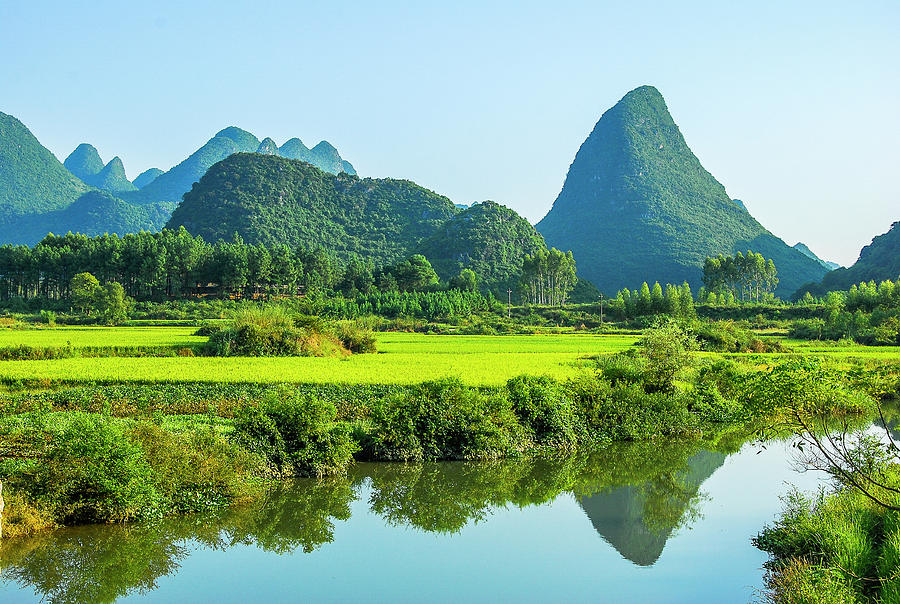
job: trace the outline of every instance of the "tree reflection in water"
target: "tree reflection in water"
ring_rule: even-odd
[[[483,521],[496,511],[511,506],[521,508],[546,503],[565,493],[575,497],[598,533],[626,558],[641,566],[655,563],[673,532],[696,519],[701,485],[724,461],[725,453],[705,450],[699,442],[619,444],[591,454],[498,461],[488,463],[356,464],[347,478],[320,480],[306,479],[275,485],[256,503],[212,514],[174,518],[146,524],[76,527],[29,539],[5,542],[0,549],[2,581],[30,588],[47,601],[55,603],[82,602],[112,602],[125,595],[153,590],[159,578],[178,572],[181,562],[196,548],[226,549],[241,543],[279,554],[310,552],[334,540],[335,522],[350,519],[352,502],[365,495],[370,511],[392,526],[409,526],[426,532],[457,533],[470,523]]]

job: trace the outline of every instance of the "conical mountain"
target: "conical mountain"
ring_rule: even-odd
[[[529,222],[513,210],[492,201],[486,201],[470,206],[443,224],[437,231],[417,248],[417,252],[427,257],[440,277],[447,280],[459,274],[462,269],[471,269],[480,277],[482,289],[505,293],[521,271],[523,256],[547,249],[543,239]]]
[[[116,156],[93,178],[90,184],[100,189],[115,193],[134,191],[138,190],[137,187],[128,180],[125,173],[124,166],[120,158]]]
[[[131,182],[139,189],[143,188],[154,180],[160,175],[164,173],[160,168],[150,168],[139,175]]]
[[[751,250],[774,260],[780,280],[778,295],[786,296],[805,283],[821,279],[827,269],[774,236],[728,196],[723,186],[705,169],[687,145],[660,92],[648,85],[632,90],[602,116],[577,153],[561,191],[549,213],[536,225],[549,246],[573,251],[580,274],[607,293],[653,281],[679,283],[687,279],[695,288],[700,286],[703,260],[708,256]]]
[[[62,208],[70,204],[82,194],[89,190],[88,186],[67,170],[51,152],[43,146],[23,124],[13,116],[0,112],[0,242],[6,241],[6,234],[15,232],[8,218],[31,213],[41,213]]]
[[[289,159],[304,160],[308,156],[309,150],[302,142],[300,139],[295,137],[288,140],[279,148],[278,153],[281,156]]]
[[[73,174],[84,182],[89,183],[104,167],[102,160],[96,148],[87,143],[81,143],[76,148],[64,161],[64,166]]]
[[[798,242],[792,247],[802,253],[806,256],[820,263],[829,271],[839,268],[841,266],[833,262],[826,261],[818,257],[807,245],[802,242]]]
[[[278,154],[279,149],[277,145],[273,139],[266,137],[260,144],[255,152],[262,154],[267,155],[274,155]]]
[[[406,257],[425,239],[457,212],[450,200],[409,181],[388,179],[361,179],[345,174],[331,174],[302,161],[254,153],[235,154],[212,166],[184,197],[184,201],[174,211],[166,228],[176,229],[180,226],[208,241],[229,239],[237,232],[247,243],[284,244],[292,247],[323,248],[344,259],[354,255],[371,259],[378,265],[390,265]]]

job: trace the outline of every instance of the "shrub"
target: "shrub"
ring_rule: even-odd
[[[644,379],[644,387],[647,392],[670,392],[674,390],[674,382],[680,372],[692,363],[690,351],[696,348],[696,341],[683,327],[673,320],[664,320],[656,323],[654,327],[646,331],[644,336],[640,343],[640,353],[646,361]]]
[[[522,426],[531,431],[536,442],[561,446],[574,445],[576,438],[576,418],[571,401],[557,382],[548,377],[537,377],[524,375],[513,378],[507,382],[507,390],[511,405]]]
[[[373,353],[377,352],[377,346],[374,333],[370,330],[361,327],[354,322],[344,321],[338,323],[335,334],[345,348],[354,354],[369,353]]]
[[[143,455],[141,447],[129,439],[120,425],[102,416],[74,413],[67,425],[53,435],[45,456],[31,467],[30,475],[21,486],[36,502],[50,505],[65,523],[102,522],[119,522],[156,514],[160,498],[153,485],[153,472]]]
[[[451,459],[493,458],[508,453],[515,443],[520,429],[507,401],[499,396],[481,393],[466,386],[455,377],[443,380],[424,383],[405,392],[378,402],[372,410],[371,454],[378,459],[412,461]]]
[[[294,320],[278,307],[270,307],[263,309],[252,309],[243,311],[236,316],[231,325],[211,334],[206,349],[208,353],[217,356],[336,356],[348,353],[334,336],[309,327],[297,327]]]
[[[51,327],[56,326],[56,313],[50,310],[41,310],[40,313],[41,321],[45,324]]]
[[[642,383],[644,379],[644,363],[642,358],[637,356],[632,349],[626,352],[603,356],[599,357],[597,361],[600,374],[614,386],[634,384]]]
[[[335,423],[336,410],[333,404],[308,395],[300,394],[284,389],[274,393],[270,393],[259,406],[241,408],[235,420],[234,438],[238,444],[263,457],[279,475],[320,476],[345,472],[352,460],[357,447],[351,438],[348,423]]]

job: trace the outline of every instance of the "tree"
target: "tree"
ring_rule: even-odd
[[[416,254],[396,266],[392,272],[396,279],[399,288],[403,291],[422,291],[434,287],[439,283],[439,279],[430,262],[421,254]]]
[[[89,316],[95,305],[96,299],[96,294],[100,286],[98,279],[91,274],[86,272],[82,272],[75,275],[70,282],[70,296],[75,307],[79,309],[82,313]]]
[[[640,354],[646,360],[645,377],[645,389],[649,392],[670,392],[674,390],[674,382],[679,373],[691,364],[692,360],[691,353],[697,346],[694,338],[673,319],[660,321],[652,328],[647,330],[640,343]]]
[[[461,270],[459,274],[451,279],[449,284],[451,289],[457,289],[465,291],[477,291],[478,287],[478,276],[473,270],[465,268]]]
[[[117,282],[111,282],[99,287],[95,291],[95,300],[94,305],[103,321],[109,325],[115,325],[126,319],[130,304],[130,300],[126,298],[123,286]]]

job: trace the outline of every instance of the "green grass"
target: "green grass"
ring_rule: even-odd
[[[379,353],[355,355],[346,359],[305,357],[261,358],[180,358],[74,358],[49,361],[0,361],[0,379],[7,383],[20,381],[56,383],[203,382],[409,384],[451,376],[461,377],[468,385],[486,386],[503,384],[512,377],[523,374],[546,375],[562,378],[572,375],[586,358],[598,354],[622,351],[635,344],[636,336],[609,335],[441,336],[404,333],[381,333],[377,335]],[[157,343],[163,345],[182,337],[183,342],[191,341],[186,328],[118,328],[124,338],[138,331],[145,338],[151,337],[144,330],[159,330]],[[115,327],[97,334],[107,345],[122,344],[115,336]],[[83,345],[89,345],[94,340],[82,333]],[[44,340],[44,345],[54,345],[54,340]],[[33,332],[16,332],[30,337]]]
[[[198,329],[195,327],[62,327],[18,330],[14,329],[0,329],[0,347],[6,347],[24,345],[36,347],[61,347],[69,345],[74,348],[123,347],[187,346],[205,342],[207,338],[191,335]]]

